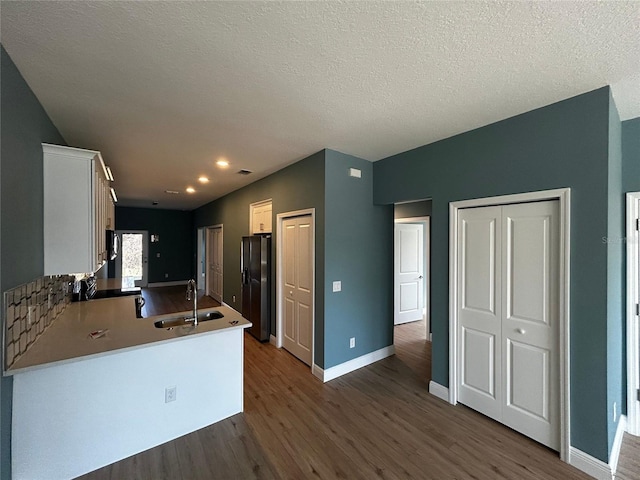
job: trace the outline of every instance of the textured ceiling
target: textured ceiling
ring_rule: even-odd
[[[100,150],[116,175],[116,188],[123,205],[151,206],[151,200],[159,200],[159,207],[192,209],[326,147],[373,161],[610,84],[622,119],[640,116],[640,2],[115,2],[1,2],[1,41],[57,127],[71,145]],[[228,171],[218,171],[213,162],[222,155],[232,163]],[[204,173],[213,180],[206,186],[197,185],[196,177]],[[234,173],[243,168],[256,172],[246,178]],[[188,184],[199,190],[194,195],[183,193]],[[183,192],[173,196],[163,193],[168,189]]]

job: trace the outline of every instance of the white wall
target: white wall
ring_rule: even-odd
[[[243,411],[243,329],[234,329],[205,335],[200,335],[125,352],[33,371],[15,375],[12,435],[12,467],[14,480],[61,479],[76,477],[221,420]],[[165,387],[177,386],[177,401],[165,404]]]

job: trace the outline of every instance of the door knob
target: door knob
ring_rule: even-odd
[[[525,330],[521,328],[518,328],[516,329],[517,333],[524,334],[527,332]]]

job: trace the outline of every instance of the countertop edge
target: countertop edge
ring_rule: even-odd
[[[37,370],[60,366],[67,364],[103,357],[166,344],[173,342],[186,340],[198,337],[232,331],[232,330],[245,329],[251,327],[252,323],[241,317],[247,323],[240,323],[237,325],[230,325],[212,330],[197,332],[193,334],[186,335],[143,343],[85,355],[34,365],[18,368],[10,368],[2,372],[2,377],[11,377],[15,375],[22,374]],[[189,311],[175,313],[163,314],[146,318],[155,320],[153,321],[184,315],[189,315]],[[220,307],[211,307],[200,310],[203,312],[214,310]],[[240,315],[234,308],[228,307],[229,308]]]

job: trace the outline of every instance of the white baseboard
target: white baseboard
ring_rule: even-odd
[[[178,281],[158,282],[148,283],[147,288],[163,287],[174,286],[179,286],[186,285],[188,280],[180,280],[182,281]]]
[[[435,382],[432,380],[429,384],[429,393],[449,403],[449,388],[445,387],[440,384]]]
[[[627,427],[627,417],[621,414],[618,424],[608,464],[572,446],[569,449],[569,454],[568,463],[573,466],[599,480],[613,480],[617,468],[623,437]]]
[[[586,473],[599,480],[612,480],[613,476],[610,466],[606,463],[574,447],[570,446],[569,449],[569,454],[568,463],[578,469]]]
[[[276,336],[270,334],[269,343],[277,347],[277,340]]]
[[[374,351],[330,368],[324,370],[318,366],[314,364],[312,368],[312,371],[314,375],[324,382],[327,382],[334,379],[358,369],[371,364],[395,354],[395,347],[391,345],[375,351]]]
[[[315,364],[313,364],[312,367],[312,374],[319,379],[324,382],[324,371],[322,368]]]
[[[619,457],[623,439],[624,434],[627,430],[627,418],[625,415],[621,415],[619,419],[618,425],[616,433],[612,447],[611,454],[609,460],[609,465],[613,476],[617,470]]]

